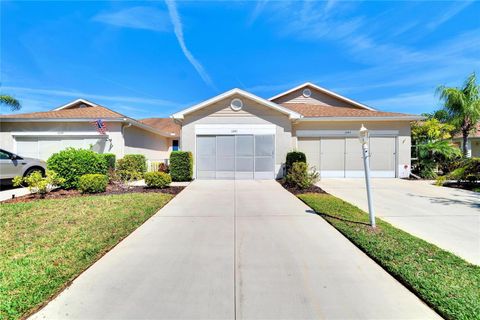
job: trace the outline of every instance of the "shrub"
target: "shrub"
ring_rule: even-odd
[[[191,152],[179,151],[173,151],[170,156],[170,174],[173,181],[188,181],[192,180],[193,172],[193,157]]]
[[[118,160],[117,163],[116,168],[121,171],[132,172],[137,172],[141,174],[145,173],[147,171],[146,160],[145,156],[140,154],[128,154],[130,155],[125,155],[123,158]]]
[[[286,172],[288,173],[292,167],[293,163],[298,162],[300,162],[307,163],[306,156],[303,152],[297,151],[290,151],[292,152],[288,152],[286,158]]]
[[[157,171],[162,172],[169,173],[169,166],[165,163],[163,162],[159,164],[158,169]]]
[[[102,154],[102,155],[105,159],[107,163],[108,169],[115,169],[116,157],[116,155],[112,153],[104,153],[106,154]]]
[[[447,176],[438,176],[435,182],[435,185],[438,186],[443,186],[447,179]]]
[[[307,163],[303,162],[294,162],[290,171],[286,177],[286,183],[290,186],[295,187],[301,189],[305,189],[310,187],[314,185],[318,181],[319,175],[315,170],[309,170]]]
[[[17,176],[13,179],[13,186],[27,186],[31,192],[38,194],[43,198],[45,194],[49,192],[54,188],[60,185],[64,182],[63,178],[59,177],[57,173],[51,170],[47,170],[44,178],[41,172],[35,171],[31,174],[25,177]]]
[[[144,176],[146,185],[149,187],[162,188],[168,187],[172,181],[171,177],[167,173],[161,172],[155,171],[157,172],[146,172]]]
[[[86,174],[79,177],[78,182],[78,190],[84,193],[94,193],[105,192],[107,185],[109,180],[107,175],[101,174]]]
[[[459,162],[458,165],[459,167],[452,171],[448,176],[451,179],[459,181],[467,181],[473,183],[480,180],[480,158],[468,158]]]
[[[77,181],[79,177],[85,174],[106,174],[108,170],[108,166],[105,159],[102,155],[90,150],[69,148],[54,154],[47,160],[47,168],[56,172],[61,178],[65,179],[62,185],[65,188],[73,188],[77,186]]]
[[[142,179],[144,174],[140,173],[142,172],[123,170],[116,170],[115,172],[118,179],[124,182],[126,182],[138,180]]]

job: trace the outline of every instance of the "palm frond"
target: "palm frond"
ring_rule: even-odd
[[[8,95],[0,95],[0,104],[3,104],[10,107],[11,111],[17,111],[21,109],[21,105],[19,101],[13,97]]]

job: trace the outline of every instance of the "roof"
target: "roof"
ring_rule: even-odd
[[[166,132],[158,128],[149,125],[149,124],[140,122],[102,106],[93,103],[83,99],[78,99],[63,106],[50,111],[40,112],[0,115],[0,120],[6,122],[6,121],[11,122],[13,121],[18,122],[23,121],[40,122],[85,121],[90,121],[94,119],[103,119],[101,120],[129,123],[147,131],[167,137],[171,136],[170,132]]]
[[[186,115],[229,97],[237,95],[250,99],[256,102],[278,111],[287,115],[292,119],[297,119],[301,117],[301,115],[294,111],[290,109],[284,107],[271,101],[267,100],[245,91],[237,88],[235,88],[226,92],[204,101],[189,108],[183,110],[172,115],[171,117],[175,119],[183,119],[185,115]]]
[[[97,118],[125,118],[126,116],[101,106],[93,106],[91,107],[81,107],[66,109],[55,109],[51,111],[42,112],[24,113],[16,114],[0,115],[0,118],[14,118],[27,119],[31,118],[40,119],[67,119],[90,118],[94,119]]]
[[[331,106],[314,104],[298,103],[284,103],[283,106],[301,114],[304,118],[302,119],[311,118],[379,118],[388,119],[386,118],[398,119],[405,118],[405,120],[417,120],[422,118],[420,116],[408,114],[361,109],[352,107]]]
[[[139,119],[140,122],[155,128],[164,132],[174,134],[171,136],[179,136],[180,134],[180,125],[176,123],[174,119],[168,118],[148,118],[144,119]]]
[[[364,109],[371,110],[375,110],[375,109],[358,102],[341,95],[319,86],[310,82],[306,82],[298,86],[269,98],[268,100],[273,101],[279,98],[289,94],[293,92],[306,87],[310,87],[316,90],[336,98],[343,101],[347,102],[352,105]]]

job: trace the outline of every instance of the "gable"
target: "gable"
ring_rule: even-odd
[[[344,107],[374,110],[374,109],[348,98],[311,83],[307,83],[303,84],[273,97],[268,100],[283,105],[292,103],[293,104],[299,104],[318,105],[336,107]],[[311,94],[310,96],[304,96],[304,90],[306,89],[310,90]]]
[[[214,109],[218,116],[234,114],[238,116],[245,115],[249,113],[245,108],[252,108],[253,105],[257,106],[263,112],[273,112],[277,114],[280,113],[288,116],[292,119],[297,119],[301,117],[301,115],[294,111],[278,104],[264,99],[243,90],[236,88],[188,108],[174,114],[171,117],[175,119],[183,120],[186,115],[194,114],[197,116],[201,115],[205,116],[213,113],[210,109]],[[240,99],[243,101],[249,101],[249,104],[244,103],[244,108],[236,111],[230,107],[232,100],[236,98]]]

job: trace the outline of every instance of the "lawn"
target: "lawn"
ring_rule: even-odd
[[[61,199],[43,200],[22,203],[0,204],[0,319],[17,319],[26,315],[63,289],[68,283],[165,205],[173,196],[168,194],[154,193],[133,193],[119,195],[74,197]]]
[[[448,319],[480,319],[480,267],[471,264],[458,257],[431,244],[394,227],[381,219],[377,219],[377,230],[373,232],[368,223],[368,216],[365,212],[350,204],[329,194],[310,193],[297,196],[323,217],[349,239],[391,274],[420,297],[441,315]]]

